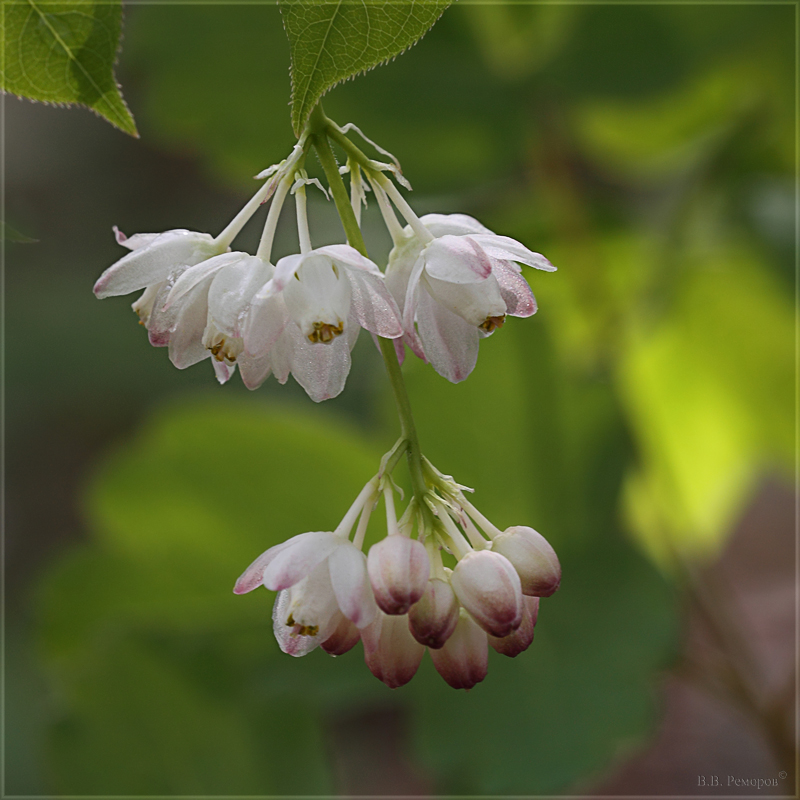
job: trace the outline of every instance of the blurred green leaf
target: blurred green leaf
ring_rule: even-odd
[[[3,26],[0,32],[3,68],[0,85],[4,91],[35,100],[58,104],[79,104],[88,107],[126,133],[138,136],[133,118],[124,101],[114,77],[114,68],[121,34],[122,6],[119,2],[95,2],[91,0],[75,0],[57,3],[28,0],[13,0],[3,4]]]
[[[320,2],[316,0],[280,0],[279,4],[291,49],[292,103],[292,122],[295,133],[299,136],[310,114],[322,96],[339,83],[386,62],[402,53],[422,38],[450,4],[451,0],[409,0],[387,3],[382,0],[368,0],[358,3],[336,2]]]
[[[673,310],[658,324],[634,328],[619,374],[624,401],[643,455],[641,469],[630,475],[626,493],[628,508],[635,529],[649,551],[661,562],[669,561],[675,549],[688,556],[710,556],[717,553],[766,468],[793,464],[793,321],[791,303],[753,254],[744,247],[699,253],[690,259],[685,280],[680,285]]]
[[[0,221],[0,242],[10,242],[24,244],[36,243],[39,240],[27,236],[21,233],[4,221]]]

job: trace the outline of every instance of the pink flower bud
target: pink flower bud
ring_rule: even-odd
[[[391,688],[396,688],[409,682],[416,672],[422,659],[425,648],[414,639],[410,632],[406,615],[387,615],[379,610],[376,617],[371,624],[362,630],[362,640],[364,644],[365,662],[373,674]]]
[[[507,529],[492,541],[492,551],[506,557],[513,565],[520,577],[522,590],[525,595],[544,597],[552,595],[559,587],[561,579],[561,569],[556,553],[544,537],[532,528],[524,526],[515,526]]]
[[[361,633],[358,627],[346,617],[342,614],[339,619],[339,623],[334,631],[326,640],[321,643],[321,647],[331,656],[338,656],[344,654],[354,647],[361,637]]]
[[[538,615],[539,601],[538,597],[523,596],[523,615],[521,624],[518,629],[505,637],[499,638],[489,635],[488,642],[498,653],[510,657],[515,657],[526,650],[532,643],[534,636],[534,629]]]
[[[392,615],[405,614],[413,604],[417,602],[425,591],[430,573],[429,559],[424,545],[418,541],[399,534],[395,534],[387,537],[370,549],[367,564],[369,576],[378,606],[386,613]]]
[[[434,578],[429,581],[425,592],[417,603],[412,606],[408,614],[410,631],[417,641],[433,649],[440,649],[455,630],[459,616],[459,605],[452,587],[447,581]]]
[[[460,603],[486,632],[497,637],[505,637],[520,626],[522,615],[522,594],[519,576],[510,562],[503,555],[487,550],[470,552],[461,559],[454,569],[451,579],[451,584]]]
[[[488,668],[488,657],[487,634],[462,610],[454,632],[440,649],[430,651],[435,668],[448,684],[454,688],[470,689],[485,678]]]

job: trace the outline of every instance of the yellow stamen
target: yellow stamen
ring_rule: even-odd
[[[312,343],[319,343],[330,344],[337,336],[342,335],[344,323],[340,320],[337,326],[327,323],[317,322],[313,323],[314,330],[307,336]]]
[[[505,319],[505,315],[501,315],[497,316],[488,316],[479,327],[482,330],[487,333],[493,332],[494,330],[503,326]]]

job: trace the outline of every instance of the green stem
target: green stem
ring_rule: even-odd
[[[308,128],[321,165],[324,171],[349,244],[367,258],[368,252],[328,139],[329,132],[336,132],[318,103],[309,120]],[[409,398],[404,382],[400,365],[393,341],[382,337],[377,337],[394,395],[400,421],[402,437],[408,441],[407,455],[413,491],[423,512],[430,514],[424,499],[427,489],[423,471],[423,463]]]

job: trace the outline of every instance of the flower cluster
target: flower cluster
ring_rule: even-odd
[[[435,668],[451,687],[470,689],[487,675],[489,646],[511,658],[527,650],[533,639],[540,598],[553,594],[560,585],[561,573],[557,556],[545,538],[528,526],[498,530],[463,495],[464,488],[426,462],[427,489],[424,509],[413,498],[399,521],[396,517],[393,490],[386,477],[375,476],[364,488],[335,531],[302,533],[260,555],[238,580],[233,591],[242,595],[262,585],[278,593],[273,610],[274,633],[283,652],[299,657],[320,646],[331,655],[344,654],[362,640],[366,664],[373,674],[393,689],[412,679],[428,647]],[[364,541],[370,516],[382,493],[386,507],[387,535],[364,554]],[[444,565],[443,554],[455,562],[452,569]]]
[[[489,646],[513,658],[531,645],[541,599],[559,588],[560,562],[546,540],[532,528],[519,526],[500,531],[467,500],[464,488],[434,468],[420,452],[400,367],[407,347],[451,382],[463,381],[475,367],[480,341],[502,326],[507,316],[530,317],[538,307],[519,265],[554,271],[548,260],[510,238],[493,233],[472,217],[459,214],[416,216],[394,183],[409,187],[394,156],[367,140],[392,163],[370,160],[346,135],[354,126],[339,127],[318,111],[288,158],[255,176],[266,182],[218,236],[181,229],[126,237],[115,229],[118,243],[131,251],[103,273],[93,288],[99,298],[144,291],[132,305],[154,346],[167,347],[172,364],[182,369],[209,358],[221,384],[229,380],[237,367],[247,388],[257,389],[271,373],[283,384],[291,374],[315,402],[340,394],[351,366],[350,354],[362,327],[372,334],[382,353],[397,402],[403,434],[335,530],[303,533],[261,554],[235,584],[237,595],[262,585],[277,593],[273,615],[275,635],[283,652],[299,657],[319,646],[332,655],[344,654],[362,640],[368,669],[391,688],[408,683],[418,668],[427,647],[437,670],[452,687],[469,689],[486,676]],[[313,248],[306,206],[306,186],[328,191],[302,168],[310,146],[316,149],[349,242]],[[393,243],[385,273],[367,257],[359,222],[367,191],[374,195]],[[290,193],[295,197],[299,251],[272,262],[272,245],[281,210]],[[231,249],[232,242],[261,205],[272,200],[256,254]],[[414,494],[398,521],[391,474],[403,453],[408,455]],[[386,511],[386,536],[364,553],[369,519],[382,496]],[[338,169],[329,141],[337,143],[347,154],[347,165]],[[350,198],[342,177],[349,174]]]
[[[105,271],[94,286],[99,299],[144,290],[133,306],[153,345],[168,348],[170,360],[179,370],[209,358],[219,381],[225,384],[238,365],[245,386],[255,390],[271,373],[283,384],[291,373],[315,402],[334,397],[342,391],[351,365],[350,355],[362,327],[378,337],[395,340],[402,360],[403,343],[453,383],[466,378],[475,366],[479,341],[502,325],[507,315],[526,317],[536,312],[536,301],[521,274],[520,263],[544,270],[554,270],[547,260],[510,238],[494,234],[472,218],[461,214],[416,216],[385,171],[405,184],[397,165],[368,160],[361,164],[348,162],[353,208],[359,213],[366,196],[361,173],[366,174],[394,242],[385,275],[376,264],[348,244],[312,248],[306,209],[306,184],[320,184],[302,169],[309,142],[302,137],[289,158],[257,175],[266,182],[219,236],[181,229],[158,234],[137,234],[129,238],[115,229],[118,243],[131,251]],[[290,192],[296,199],[299,252],[271,263],[272,242],[283,204]],[[272,197],[258,252],[231,251],[230,245],[251,216]],[[391,203],[409,223],[402,229]]]

